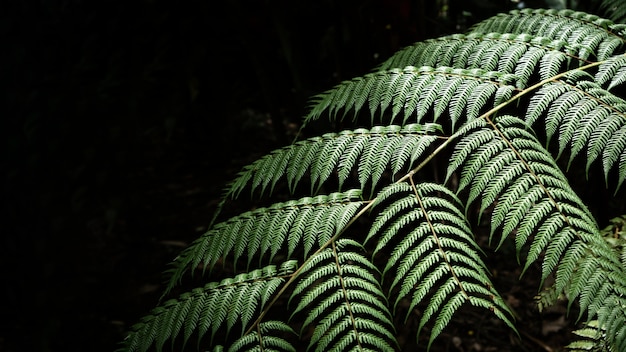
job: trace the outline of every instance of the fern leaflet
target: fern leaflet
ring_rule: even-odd
[[[397,293],[395,307],[402,299],[409,298],[411,302],[408,311],[412,312],[419,303],[428,302],[419,325],[418,334],[428,321],[434,318],[435,322],[430,336],[429,347],[449,322],[453,315],[463,304],[467,303],[490,310],[514,329],[508,308],[492,286],[486,268],[479,255],[479,250],[472,237],[471,231],[462,213],[459,209],[461,205],[458,199],[445,188],[439,185],[426,183],[412,186],[406,183],[398,183],[384,189],[380,197],[375,203],[375,207],[384,205],[389,198],[391,202],[378,215],[366,240],[377,238],[375,253],[397,242],[392,250],[384,272],[394,269],[395,273],[390,288],[392,292]]]
[[[599,66],[598,71],[595,75],[595,81],[609,91],[625,83],[626,81],[626,56],[622,55],[615,56],[605,61]]]
[[[626,25],[616,24],[609,20],[601,18],[595,15],[568,10],[523,9],[525,10],[514,10],[507,14],[501,14],[490,18],[470,28],[471,33],[488,33],[492,32],[507,33],[526,33],[532,35],[538,35],[556,40],[562,40],[578,50],[577,56],[584,60],[593,59],[592,55],[596,56],[598,60],[604,60],[610,57],[626,43],[624,32]]]
[[[240,255],[247,254],[249,266],[252,259],[258,256],[260,261],[265,253],[270,252],[269,263],[280,249],[287,248],[287,257],[291,257],[297,249],[302,249],[305,258],[315,244],[324,243],[338,231],[343,228],[360,207],[364,204],[360,199],[361,193],[357,190],[351,190],[344,193],[334,193],[326,196],[306,197],[299,200],[275,204],[268,208],[261,208],[240,215],[218,224],[196,240],[175,259],[169,272],[171,276],[166,290],[167,294],[181,279],[186,271],[202,265],[204,270],[213,268],[219,260],[232,254],[235,265]]]
[[[292,192],[308,170],[311,180],[311,192],[315,193],[336,169],[340,188],[356,167],[362,188],[370,181],[374,188],[389,164],[392,168],[392,174],[398,173],[406,164],[409,168],[437,138],[433,133],[441,129],[439,125],[433,124],[420,125],[410,124],[403,127],[397,126],[375,127],[370,130],[360,129],[338,133],[329,133],[317,138],[312,138],[277,150],[246,167],[238,176],[227,191],[227,196],[231,195],[235,197],[250,183],[252,192],[261,186],[261,195],[271,182],[272,189],[279,179],[285,176]]]
[[[387,309],[386,299],[378,282],[376,267],[366,257],[352,250],[362,248],[358,243],[350,240],[341,240],[332,243],[332,247],[324,250],[315,255],[304,265],[290,300],[298,300],[297,304],[291,317],[306,309],[307,314],[301,329],[313,326],[314,330],[310,342],[309,348],[318,351],[343,350],[357,348],[363,351],[382,351],[393,350],[397,347],[390,313]]]
[[[587,146],[587,172],[592,163],[601,155],[604,173],[607,178],[610,171],[619,162],[619,176],[617,189],[621,185],[626,177],[626,143],[622,137],[626,132],[626,101],[604,90],[597,84],[589,80],[592,76],[576,71],[564,79],[551,83],[545,84],[531,99],[525,118],[528,124],[533,124],[541,116],[545,115],[545,129],[549,144],[551,138],[558,133],[559,139],[559,156],[571,144],[571,148],[569,164]]]
[[[548,152],[544,150],[522,120],[509,116],[503,116],[490,123],[481,119],[474,120],[459,131],[463,136],[451,158],[453,162],[448,172],[448,177],[452,174],[456,165],[463,165],[459,191],[469,186],[469,203],[480,195],[483,199],[482,210],[495,202],[492,220],[492,233],[502,225],[500,244],[507,237],[514,234],[518,254],[530,242],[524,270],[543,255],[542,281],[555,272],[555,295],[565,292],[567,299],[572,300],[578,296],[582,314],[585,310],[590,320],[597,315],[601,325],[611,334],[618,334],[625,320],[624,311],[618,308],[624,301],[622,297],[626,292],[625,269],[621,267],[619,258],[601,238],[594,220],[582,202],[569,186],[565,177],[554,163]],[[505,180],[495,182],[501,174],[508,174]],[[490,134],[493,142],[485,141],[485,136]],[[472,143],[478,139],[481,143]]]
[[[465,114],[468,119],[477,117],[491,100],[494,106],[510,98],[515,90],[511,83],[516,79],[515,75],[475,69],[469,70],[446,67],[433,68],[427,67],[416,68],[409,66],[401,70],[395,69],[368,74],[359,79],[344,82],[333,89],[317,96],[313,100],[313,107],[305,119],[304,125],[317,119],[324,113],[328,113],[331,119],[342,119],[337,117],[337,112],[341,110],[345,113],[350,110],[354,110],[355,118],[362,107],[342,98],[342,90],[350,90],[353,95],[364,95],[368,97],[372,125],[377,110],[382,118],[390,106],[392,111],[388,123],[393,123],[399,115],[403,115],[402,125],[406,124],[413,115],[415,120],[410,122],[420,123],[423,118],[436,107],[438,115],[447,105],[453,130],[455,123]],[[440,116],[433,115],[433,123]],[[440,95],[442,89],[446,94]]]
[[[497,71],[501,73],[516,75],[516,87],[522,89],[526,87],[533,73],[538,72],[540,79],[545,79],[554,75],[570,65],[572,60],[580,62],[566,42],[540,37],[534,37],[528,34],[492,33],[470,33],[466,35],[458,34],[416,43],[399,51],[379,66],[378,70],[388,70],[394,68],[402,68],[408,66],[430,66],[434,67],[447,66],[463,69],[477,68],[487,71]]]
[[[284,263],[279,267],[272,265],[217,282],[211,282],[202,287],[182,294],[176,299],[171,299],[155,309],[134,326],[131,332],[124,342],[124,351],[146,351],[154,342],[157,351],[161,351],[166,340],[171,339],[173,344],[175,338],[184,330],[183,346],[187,342],[193,332],[197,331],[199,340],[211,329],[211,340],[215,339],[215,334],[222,325],[226,325],[226,334],[237,323],[241,323],[243,331],[251,320],[258,308],[262,309],[263,305],[268,302],[275,290],[284,282],[284,278],[296,270],[297,266],[296,261],[289,261]]]

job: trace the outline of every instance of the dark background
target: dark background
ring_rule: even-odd
[[[494,14],[514,8],[517,4],[507,1],[370,0],[366,1],[322,0],[300,1],[117,1],[44,0],[0,2],[0,83],[0,120],[2,187],[0,218],[0,351],[112,351],[128,328],[155,305],[163,288],[161,273],[179,251],[207,228],[224,186],[241,167],[267,151],[290,142],[304,112],[308,98],[342,81],[366,73],[401,47],[420,40],[464,31],[469,25]]]

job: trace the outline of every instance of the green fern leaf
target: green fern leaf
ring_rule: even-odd
[[[546,215],[552,211],[561,212],[565,206],[570,211],[569,204],[573,203],[581,209],[586,209],[580,200],[574,196],[564,177],[549,155],[526,129],[526,125],[518,119],[512,117],[500,116],[492,129],[477,129],[467,133],[461,140],[451,158],[452,162],[448,172],[450,176],[458,165],[465,163],[459,185],[459,191],[470,185],[468,205],[479,197],[483,197],[482,211],[498,200],[492,220],[492,234],[499,225],[503,226],[501,242],[517,228],[516,238],[518,253],[531,235],[536,233],[525,267],[529,266],[545,250],[549,240],[547,236],[552,235],[565,224],[566,220],[561,219],[561,224],[552,223],[556,217],[547,217],[551,220],[546,222]],[[565,241],[550,250],[551,256],[545,257],[544,278],[551,272],[569,242]],[[571,208],[571,216],[575,215],[585,223],[591,224],[587,230],[595,228],[592,215]],[[519,178],[518,181],[507,184],[506,180],[510,175],[512,180],[520,177],[524,173],[529,173],[530,177]],[[531,183],[535,183],[540,187],[535,187]],[[492,140],[486,140],[490,135]],[[473,140],[480,140],[478,144]],[[501,193],[507,196],[500,197]],[[507,191],[510,186],[512,191]]]
[[[443,101],[450,102],[450,112],[453,120],[457,120],[461,116],[463,111],[467,110],[468,119],[477,117],[480,110],[485,107],[488,101],[498,95],[498,100],[493,101],[496,105],[510,97],[515,88],[509,84],[517,78],[513,75],[486,71],[478,69],[468,70],[443,67],[435,69],[428,67],[417,68],[409,66],[402,70],[396,69],[367,74],[360,80],[343,82],[338,86],[345,86],[361,95],[367,95],[370,103],[369,113],[373,124],[373,119],[376,111],[380,111],[381,116],[387,111],[389,105],[385,99],[391,98],[390,104],[393,112],[389,122],[393,123],[397,115],[404,114],[403,125],[408,121],[409,117],[415,115],[415,122],[420,123],[424,116],[435,108],[435,102],[441,108]],[[354,105],[347,105],[336,96],[340,91],[335,88],[317,97],[315,104],[305,119],[305,125],[319,118],[322,114],[327,113],[332,120],[337,119],[333,111],[356,109]],[[438,89],[444,89],[448,92],[448,96],[442,98]],[[391,84],[397,82],[399,76],[407,76],[402,79],[403,84]],[[383,91],[388,93],[384,98],[378,91]],[[454,84],[447,83],[452,80],[461,82]],[[369,86],[363,83],[367,81],[373,81]],[[372,90],[365,92],[365,86]],[[355,115],[361,112],[355,110]],[[456,87],[452,92],[451,87]]]
[[[593,55],[602,61],[613,55],[615,51],[623,47],[626,42],[625,38],[617,34],[623,30],[623,26],[587,13],[568,10],[523,9],[511,11],[507,14],[502,14],[492,17],[477,24],[470,28],[470,33],[487,33],[494,32],[520,34],[525,33],[532,35],[538,35],[556,40],[567,42],[569,46],[577,50],[576,55],[583,60],[588,60]]]
[[[620,169],[618,184],[617,189],[623,183],[626,172],[626,165],[624,165],[624,161],[626,161],[626,123],[618,129],[620,130],[615,131],[607,143],[602,156],[602,162],[605,175],[605,181],[608,185],[608,174],[613,165],[620,161],[619,167]],[[626,119],[623,121],[626,122]]]
[[[296,350],[289,341],[286,340],[281,336],[286,334],[291,335],[295,333],[291,327],[285,323],[278,321],[267,321],[259,324],[256,330],[243,336],[236,341],[228,348],[228,352],[247,351],[254,351],[258,350],[263,351],[288,351],[295,352]]]
[[[253,257],[270,251],[271,255],[268,261],[287,243],[289,249],[287,254],[289,258],[298,246],[302,248],[305,256],[316,243],[323,243],[340,229],[344,227],[349,220],[364,203],[358,200],[361,194],[357,189],[342,193],[334,193],[327,196],[306,197],[299,200],[275,204],[268,208],[261,208],[243,214],[216,225],[202,236],[196,240],[175,259],[169,272],[171,276],[166,293],[180,281],[186,271],[197,267],[202,263],[204,270],[213,268],[219,260],[233,252],[235,263],[241,253],[248,247],[248,266]]]
[[[386,206],[377,216],[366,241],[376,239],[376,248],[374,254],[399,241],[393,248],[383,273],[395,270],[390,290],[394,292],[397,285],[401,284],[396,296],[395,306],[406,297],[411,297],[409,312],[428,297],[428,303],[421,319],[418,334],[425,324],[434,317],[435,324],[431,333],[429,346],[449,322],[454,312],[467,302],[475,304],[471,297],[490,297],[491,307],[508,313],[508,309],[496,291],[492,288],[486,268],[479,255],[480,251],[472,238],[471,231],[461,210],[459,200],[447,189],[439,185],[426,183],[413,186],[406,183],[398,183],[384,189],[373,207]],[[508,324],[512,326],[511,322],[504,316]]]
[[[463,129],[464,134],[451,158],[453,165],[465,164],[464,169],[471,169],[470,174],[462,169],[462,174],[471,175],[465,184],[470,185],[470,192],[476,199],[480,194],[491,201],[498,199],[492,220],[492,234],[495,227],[503,225],[501,242],[516,230],[515,237],[518,254],[530,242],[524,272],[532,262],[543,256],[542,271],[542,281],[556,271],[555,291],[557,295],[564,290],[569,300],[579,297],[581,313],[587,312],[589,320],[597,316],[603,316],[600,320],[610,333],[620,333],[620,323],[624,323],[624,311],[616,307],[612,310],[604,310],[606,306],[614,305],[622,300],[621,296],[626,292],[626,282],[619,258],[599,236],[595,221],[582,202],[568,185],[567,181],[549,155],[539,144],[521,120],[508,116],[497,117],[494,124],[484,121],[482,130],[477,121],[471,125],[477,130]],[[505,164],[518,163],[527,177],[522,176],[508,186],[488,187],[488,182],[480,182],[482,170],[491,170],[496,165],[497,172],[502,172]],[[475,148],[471,140],[485,137],[484,129],[491,131],[493,138],[503,141],[494,145],[502,150],[489,150],[489,158],[481,157],[485,152]],[[504,153],[510,156],[504,164],[498,156]],[[484,194],[488,190],[497,194]],[[480,145],[490,145],[487,140]],[[514,188],[510,193],[508,187]]]
[[[624,147],[623,130],[626,125],[626,102],[601,88],[598,84],[583,79],[591,77],[587,75],[579,75],[570,79],[544,85],[531,99],[525,118],[528,124],[534,124],[539,118],[545,114],[545,129],[549,144],[551,138],[558,133],[559,139],[558,156],[571,144],[570,164],[583,148],[587,147],[587,171],[595,160],[602,154],[603,170],[606,178],[614,166],[620,162],[619,171],[620,175],[619,184],[623,183],[625,172],[621,163]]]
[[[519,34],[503,33],[470,33],[466,35],[453,35],[424,41],[405,48],[395,54],[379,66],[377,70],[388,70],[394,68],[429,66],[433,67],[448,66],[458,68],[478,68],[488,71],[497,71],[503,73],[514,74],[518,77],[516,85],[519,89],[526,87],[532,74],[538,69],[541,79],[546,79],[560,71],[562,66],[567,66],[565,62],[571,62],[571,50],[565,41],[533,36],[523,33]]]
[[[378,182],[383,172],[393,163],[393,172],[399,171],[404,165],[399,164],[399,160],[408,161],[408,168],[419,158],[424,150],[436,140],[435,132],[441,129],[439,125],[433,124],[420,125],[410,124],[403,127],[396,126],[376,127],[370,130],[362,129],[325,134],[319,138],[313,138],[276,150],[246,167],[238,176],[226,193],[226,197],[237,197],[243,189],[249,185],[252,192],[261,186],[261,195],[271,182],[273,187],[279,179],[286,176],[289,187],[292,191],[308,170],[311,181],[311,192],[315,193],[337,169],[340,187],[346,181],[355,167],[359,172],[359,179],[363,188],[370,181],[374,187]],[[405,148],[406,144],[413,145],[417,142],[421,147],[412,151]]]
[[[354,246],[360,247],[356,242],[340,240],[332,243],[332,248],[328,248],[316,254],[304,264],[299,275],[300,280],[294,289],[290,301],[297,300],[299,305],[293,310],[292,318],[305,310],[308,312],[301,329],[314,325],[314,331],[308,348],[316,351],[343,350],[359,347],[368,350],[393,350],[398,346],[393,333],[393,326],[384,295],[376,277],[377,269],[370,261],[360,254],[352,251]]]
[[[124,342],[125,351],[146,351],[153,343],[158,351],[161,351],[165,341],[169,339],[173,340],[177,337],[184,325],[185,330],[183,344],[185,344],[194,330],[198,332],[199,340],[211,329],[211,341],[223,321],[229,331],[238,321],[245,328],[251,320],[253,312],[268,301],[269,297],[284,280],[285,276],[295,271],[297,266],[296,261],[289,261],[282,264],[280,269],[273,265],[258,269],[246,274],[241,274],[233,278],[223,280],[219,283],[208,283],[202,288],[195,289],[190,293],[184,293],[176,299],[171,299],[155,309],[139,323],[134,326],[132,331]],[[267,292],[261,296],[260,292]]]
[[[618,86],[626,82],[626,56],[622,55],[618,55],[620,56],[615,56],[605,61],[599,66],[598,71],[595,76],[595,81],[599,84],[604,87],[609,91]]]

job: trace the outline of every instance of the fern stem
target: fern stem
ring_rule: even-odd
[[[446,138],[446,140],[440,145],[429,155],[418,165],[410,171],[404,176],[397,180],[395,183],[403,182],[412,177],[416,173],[429,163],[435,156],[449,145],[454,139],[458,137],[457,133],[456,133]]]
[[[417,190],[417,189],[412,176],[409,179],[417,201],[418,201],[421,210],[434,238],[437,244],[438,249],[441,256],[444,261],[449,268],[452,276],[457,283],[459,288],[468,299],[470,296],[463,287],[462,282],[456,274],[454,269],[447,256],[435,231],[429,216],[424,206],[421,198]]]
[[[256,329],[259,339],[259,348],[261,352],[265,351],[264,350],[263,343],[263,338],[261,333],[260,324],[258,324],[256,325]]]
[[[579,70],[583,71],[603,64],[609,60],[603,60],[601,61],[593,62],[575,69],[572,69],[547,78],[524,89],[507,100],[494,107],[477,118],[488,118],[488,116],[493,115],[516,100],[529,93],[541,87],[550,82],[554,82],[574,71]],[[626,56],[626,54],[622,54],[621,56]]]
[[[363,350],[360,339],[360,335],[358,331],[356,325],[356,321],[352,309],[347,293],[343,276],[341,274],[341,264],[340,266],[337,250],[335,241],[332,241],[331,243],[336,266],[342,290],[344,293],[344,299],[346,303],[348,311],[352,324],[353,330],[355,334],[356,341],[360,350]]]

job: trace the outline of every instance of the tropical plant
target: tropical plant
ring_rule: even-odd
[[[492,282],[484,257],[492,253],[476,241],[482,223],[488,218],[488,238],[495,251],[513,247],[524,273],[539,262],[541,281],[538,303],[543,308],[565,298],[570,309],[576,308],[582,327],[576,332],[582,339],[569,345],[571,349],[626,351],[626,260],[622,218],[613,221],[611,230],[601,231],[595,216],[578,194],[586,179],[566,176],[570,167],[585,168],[579,175],[601,172],[616,196],[626,177],[626,102],[621,96],[626,78],[626,26],[590,14],[568,10],[519,10],[489,18],[465,33],[419,42],[398,52],[372,72],[341,84],[312,98],[310,111],[304,118],[302,133],[312,126],[329,126],[337,130],[294,142],[263,157],[243,169],[225,191],[220,212],[247,192],[260,198],[258,208],[223,220],[218,212],[210,229],[181,253],[171,264],[164,302],[133,327],[120,350],[129,351],[162,350],[168,340],[173,346],[208,345],[214,350],[290,350],[303,341],[314,351],[355,350],[384,351],[402,349],[396,331],[410,318],[418,319],[414,337],[427,331],[429,348],[458,311],[471,307],[485,311],[515,330],[514,314]],[[191,290],[179,289],[182,281],[190,277],[201,285]]]

